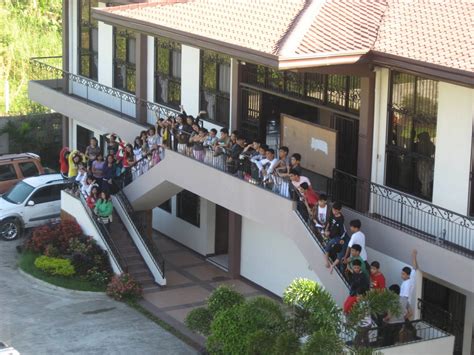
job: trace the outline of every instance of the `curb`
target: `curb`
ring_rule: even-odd
[[[51,284],[45,281],[39,279],[27,273],[20,268],[18,266],[18,272],[26,278],[34,282],[39,285],[53,290],[60,291],[71,294],[83,295],[96,296],[102,296],[106,297],[106,296],[105,292],[100,291],[94,292],[96,291],[88,291],[74,290],[65,288]]]

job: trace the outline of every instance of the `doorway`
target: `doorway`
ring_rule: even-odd
[[[449,288],[427,278],[423,278],[422,289],[422,298],[418,303],[418,307],[421,312],[421,319],[455,336],[454,355],[461,355],[463,344],[464,322],[466,307],[466,296]]]
[[[89,146],[91,137],[94,137],[94,132],[90,130],[79,125],[76,125],[76,149],[82,152],[85,152],[87,146]]]
[[[223,270],[228,271],[229,267],[229,211],[225,208],[216,204],[215,236],[214,255],[209,257],[208,260],[209,261]]]

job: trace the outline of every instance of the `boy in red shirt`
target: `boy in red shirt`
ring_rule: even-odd
[[[380,272],[380,264],[378,261],[374,261],[371,263],[370,270],[370,274],[371,288],[376,289],[385,289],[386,285],[385,279],[384,275]]]

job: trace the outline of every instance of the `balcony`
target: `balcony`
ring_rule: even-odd
[[[29,84],[29,94],[31,99],[68,117],[77,118],[93,127],[104,132],[110,132],[110,127],[114,127],[114,132],[128,140],[133,139],[132,134],[136,134],[148,124],[154,124],[158,118],[166,118],[180,113],[173,108],[141,99],[134,95],[124,91],[104,85],[88,78],[65,71],[61,69],[62,57],[45,57],[43,58],[32,58],[30,62],[33,70],[33,76]]]

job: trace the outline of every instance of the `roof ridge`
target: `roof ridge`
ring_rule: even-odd
[[[310,28],[315,18],[327,0],[306,0],[306,3],[300,12],[293,20],[287,32],[278,43],[276,50],[277,54],[286,56],[290,55],[294,55],[296,49],[307,32]]]
[[[383,0],[381,1],[385,2],[385,7],[382,15],[380,18],[376,31],[376,35],[371,47],[370,46],[369,51],[372,51],[374,48],[380,37],[380,29],[383,23],[384,22],[390,6],[391,5],[391,1],[389,0]]]

